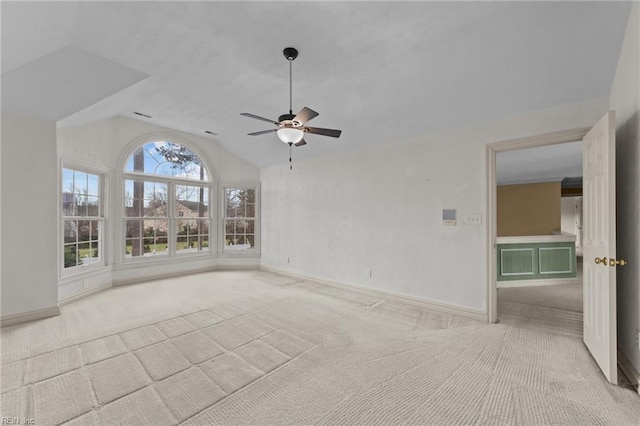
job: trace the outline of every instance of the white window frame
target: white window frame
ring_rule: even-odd
[[[119,216],[121,217],[118,244],[119,260],[123,263],[130,263],[151,262],[155,260],[169,261],[173,259],[193,258],[211,256],[214,252],[215,244],[213,232],[215,228],[215,222],[212,213],[215,209],[213,202],[213,184],[212,175],[202,155],[191,147],[191,144],[185,143],[178,139],[165,136],[146,138],[131,147],[121,164],[118,196],[121,207]],[[146,182],[166,183],[168,187],[167,214],[168,228],[167,235],[168,249],[167,254],[134,256],[129,257],[125,255],[123,247],[126,247],[126,226],[127,220],[133,219],[126,216],[126,204],[125,200],[126,194],[125,185],[127,180],[136,180]],[[204,167],[209,180],[199,180],[176,177],[167,177],[151,174],[125,171],[127,161],[139,147],[156,141],[163,141],[172,142],[183,146],[196,154],[201,162],[201,167]],[[178,185],[195,186],[203,186],[207,194],[209,203],[207,216],[202,218],[209,220],[208,248],[198,251],[177,251],[176,246],[177,237],[176,226],[176,221],[184,218],[176,215],[176,189]]]
[[[222,182],[219,184],[220,208],[220,218],[218,230],[219,237],[218,244],[219,253],[231,256],[250,256],[260,254],[261,246],[261,186],[259,182]],[[227,209],[226,200],[226,193],[227,189],[251,189],[255,190],[255,204],[254,229],[254,246],[250,249],[236,250],[238,249],[230,250],[226,249],[226,222],[227,218],[226,213]]]
[[[58,236],[58,253],[59,277],[62,278],[81,274],[103,268],[108,264],[107,212],[108,212],[107,188],[108,182],[106,169],[96,166],[75,161],[67,160],[61,160],[60,163],[58,177],[58,225],[59,229]],[[88,174],[98,176],[99,180],[99,216],[68,216],[64,215],[63,206],[63,175],[65,169]],[[86,265],[83,264],[66,268],[64,264],[65,260],[65,229],[64,225],[66,220],[94,220],[99,222],[99,230],[98,249],[100,254],[100,261]]]

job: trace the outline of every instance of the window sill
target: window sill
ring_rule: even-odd
[[[112,268],[104,264],[93,264],[95,265],[75,267],[73,271],[69,270],[63,271],[61,275],[58,278],[58,283],[59,285],[63,284],[80,279],[97,275],[107,272],[111,272]]]
[[[120,263],[114,266],[115,269],[134,267],[146,267],[147,265],[160,264],[158,263],[167,264],[174,264],[185,263],[191,261],[200,261],[210,259],[215,259],[219,256],[210,252],[204,253],[187,253],[181,254],[171,257],[167,255],[141,256],[133,258],[126,258]]]

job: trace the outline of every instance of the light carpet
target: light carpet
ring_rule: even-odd
[[[640,399],[636,392],[607,383],[581,341],[581,315],[546,307],[530,308],[523,318],[521,305],[505,306],[501,324],[492,325],[335,288],[260,271],[208,273],[114,288],[62,307],[62,316],[2,329],[2,415],[33,419],[38,424],[108,425],[303,424],[576,424],[638,425],[640,417]]]

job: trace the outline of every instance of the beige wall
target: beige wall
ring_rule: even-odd
[[[561,229],[561,186],[560,182],[511,185],[501,185],[497,187],[497,230],[498,236],[538,235],[548,235]]]

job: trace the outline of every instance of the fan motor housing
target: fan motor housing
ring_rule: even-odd
[[[293,114],[282,114],[278,119],[279,122],[288,121],[292,121],[295,117],[295,115]]]

